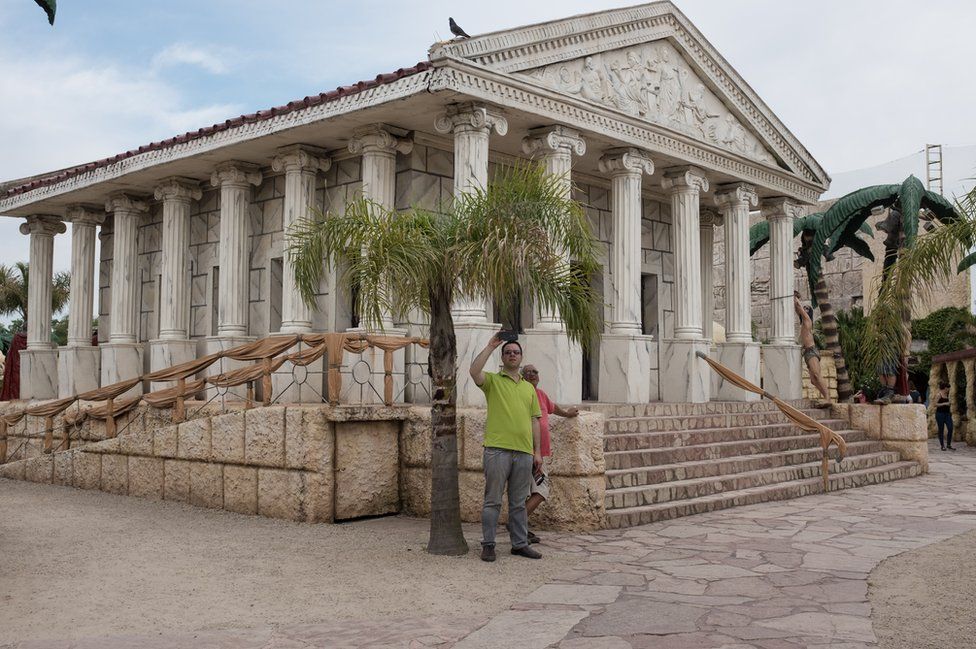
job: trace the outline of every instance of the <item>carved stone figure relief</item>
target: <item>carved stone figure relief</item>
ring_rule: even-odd
[[[552,64],[523,73],[545,86],[643,118],[745,156],[770,164],[777,164],[771,154],[726,108],[693,72],[671,44],[662,41],[592,55],[584,58]]]

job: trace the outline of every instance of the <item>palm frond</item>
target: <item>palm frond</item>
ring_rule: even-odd
[[[767,244],[770,238],[769,223],[766,219],[762,219],[751,226],[749,230],[749,242],[750,256],[753,256],[759,250]]]

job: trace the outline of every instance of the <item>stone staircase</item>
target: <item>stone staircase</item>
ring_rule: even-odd
[[[789,422],[769,401],[755,402],[713,402],[702,404],[595,405],[607,418],[604,444],[607,488],[605,498],[608,527],[616,528],[632,526],[741,505],[787,499],[822,492],[820,435],[806,433]],[[845,419],[831,419],[829,409],[803,409],[806,413],[841,434],[849,446],[843,462],[830,461],[830,491],[918,476],[923,472],[920,464],[901,460],[899,453],[885,450],[880,441],[868,439],[864,431],[852,429]],[[831,457],[836,457],[836,449],[831,447]]]

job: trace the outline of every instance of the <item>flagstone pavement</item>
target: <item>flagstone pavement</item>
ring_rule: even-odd
[[[573,554],[580,559],[571,570],[531,592],[499,615],[480,617],[354,621],[146,637],[120,636],[75,641],[14,644],[17,649],[138,647],[148,649],[306,649],[314,647],[440,648],[471,649],[508,647],[574,649],[636,649],[656,647],[671,649],[786,649],[828,646],[834,649],[877,647],[867,594],[869,572],[884,558],[976,529],[976,449],[962,447],[953,455],[930,445],[931,473],[924,477],[801,499],[743,507],[623,530],[610,530],[586,535],[546,534],[541,550]],[[503,555],[499,560],[520,560]]]

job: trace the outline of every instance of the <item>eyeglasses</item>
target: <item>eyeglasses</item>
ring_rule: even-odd
[[[522,352],[518,350],[507,350],[503,352],[503,355],[517,355],[515,356],[521,355]]]

